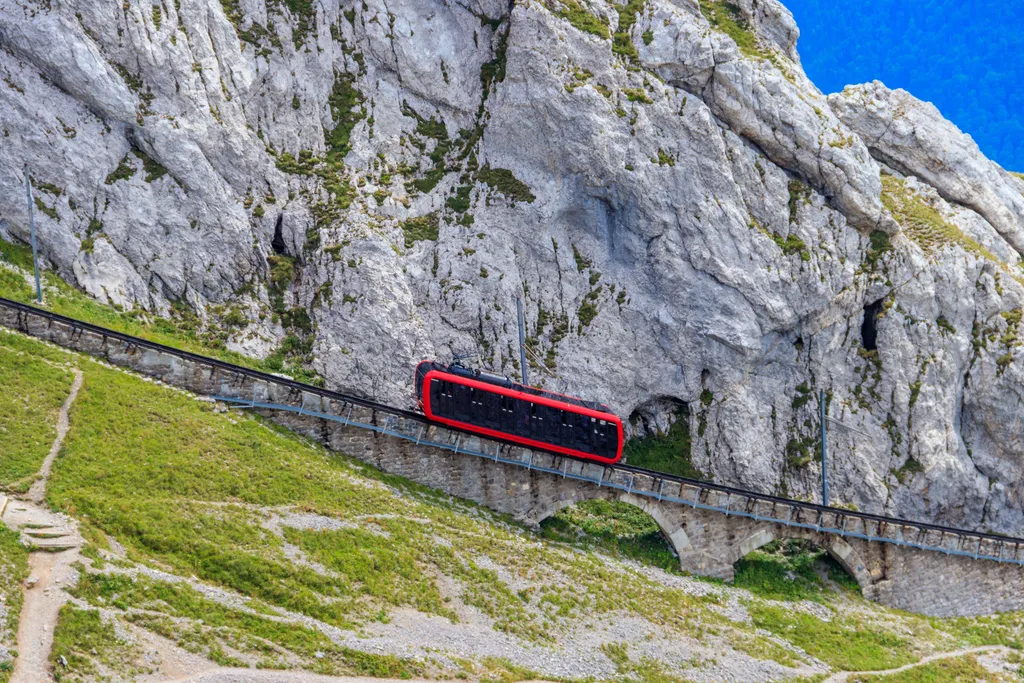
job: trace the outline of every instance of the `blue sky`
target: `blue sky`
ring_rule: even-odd
[[[976,140],[983,152],[1009,170],[1024,171],[1024,0],[876,0],[845,2],[834,0],[781,0],[794,14],[802,34],[797,45],[806,73],[824,93],[839,92],[845,85],[880,80],[891,88],[904,88],[920,99],[933,102],[944,115]]]

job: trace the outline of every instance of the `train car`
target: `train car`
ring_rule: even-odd
[[[429,420],[451,427],[535,449],[603,463],[615,463],[621,458],[623,441],[622,421],[604,405],[516,383],[506,377],[463,367],[459,365],[446,365],[432,361],[423,361],[416,367],[415,384],[417,398],[424,413]]]

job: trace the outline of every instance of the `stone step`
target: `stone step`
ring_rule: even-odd
[[[31,530],[23,528],[22,533],[35,539],[50,539],[66,537],[70,536],[71,531],[52,527],[45,529],[35,529]]]
[[[60,538],[36,539],[31,538],[27,539],[26,545],[33,546],[37,549],[52,552],[59,552],[65,550],[76,548],[79,544],[76,539],[68,537]]]

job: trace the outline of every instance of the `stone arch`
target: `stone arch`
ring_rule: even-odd
[[[602,500],[623,502],[638,508],[652,518],[677,556],[682,557],[690,548],[690,542],[681,522],[672,515],[668,514],[665,508],[654,499],[605,488],[603,491],[588,492],[596,495],[573,496],[554,501],[540,513],[532,515],[534,524],[539,525],[544,520],[564,509],[591,500]]]
[[[808,540],[827,552],[858,584],[863,595],[868,595],[872,582],[871,577],[863,560],[858,552],[840,536],[791,527],[776,525],[773,527],[764,527],[752,533],[735,545],[729,556],[729,562],[731,566],[753,551],[775,540],[796,539]]]

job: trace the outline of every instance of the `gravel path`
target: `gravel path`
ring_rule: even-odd
[[[36,547],[29,557],[30,575],[24,586],[24,601],[18,626],[17,641],[17,657],[10,683],[41,683],[53,680],[48,661],[52,647],[54,630],[60,608],[70,598],[62,588],[77,581],[78,571],[72,566],[79,558],[79,551],[82,541],[76,522],[67,516],[52,512],[43,505],[45,489],[53,462],[59,452],[70,426],[68,413],[83,383],[82,371],[74,368],[75,378],[68,396],[60,409],[57,424],[57,436],[39,470],[38,479],[28,491],[28,500],[12,500],[4,512],[3,521],[8,527],[21,532],[22,541]]]

